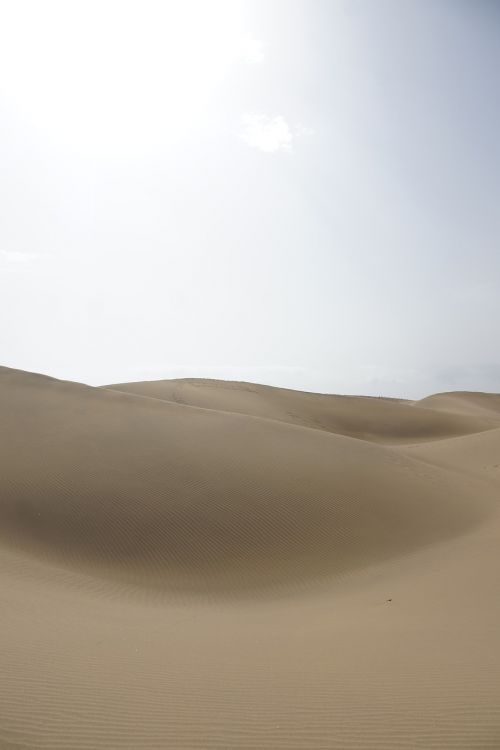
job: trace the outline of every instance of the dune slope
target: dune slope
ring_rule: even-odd
[[[500,394],[485,393],[477,392],[451,392],[445,393],[434,394],[414,403],[420,408],[432,409],[447,413],[453,413],[482,418],[495,421],[500,424]]]
[[[500,599],[498,588],[500,557],[500,427],[495,394],[443,394],[418,402],[305,394],[245,384],[182,381],[95,388],[0,367],[0,662],[0,748],[128,749],[355,750],[496,750],[500,745]]]
[[[424,400],[418,403],[419,408],[415,410],[413,402],[394,399],[357,396],[343,396],[308,393],[248,383],[211,380],[174,380],[116,384],[106,388],[183,404],[267,418],[375,442],[391,444],[418,442],[483,431],[500,424],[500,414],[493,414],[489,411],[467,413],[437,412],[431,397],[428,409]]]
[[[31,552],[103,575],[155,587],[186,590],[225,589],[235,592],[297,582],[305,578],[341,573],[457,533],[480,520],[489,510],[487,502],[472,506],[454,475],[422,465],[387,448],[338,435],[270,420],[164,402],[16,373],[3,373],[0,390],[1,408],[10,436],[2,451],[1,537]]]

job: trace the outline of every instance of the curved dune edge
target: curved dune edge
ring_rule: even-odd
[[[489,397],[492,406],[499,397],[492,394],[468,394],[472,397],[470,404],[466,394],[458,394],[455,400],[453,394],[443,394],[416,402],[387,398],[315,394],[248,383],[201,379],[182,379],[105,385],[106,389],[187,405],[270,419],[373,442],[396,445],[445,439],[451,437],[485,431],[500,425],[500,410],[488,409],[486,399],[484,408],[478,409],[472,399],[482,396]],[[452,406],[448,409],[439,407],[442,402]],[[460,408],[452,408],[456,401]]]
[[[9,426],[9,440],[2,453],[2,498],[0,513],[2,542],[44,559],[111,580],[166,592],[235,595],[297,586],[314,579],[338,576],[459,534],[483,521],[492,507],[487,499],[471,504],[470,490],[455,473],[439,467],[432,467],[384,446],[273,420],[156,400],[5,370],[1,373],[0,392],[2,411]]]
[[[446,392],[431,395],[414,403],[419,407],[434,409],[446,413],[453,413],[495,420],[500,423],[500,394],[493,393],[473,392],[462,391],[464,392]]]

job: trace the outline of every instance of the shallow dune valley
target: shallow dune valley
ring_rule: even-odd
[[[324,750],[497,749],[500,745],[500,395],[474,392],[439,393],[418,401],[309,393],[247,383],[198,379],[168,380],[93,387],[8,368],[0,368],[1,449],[0,454],[0,748],[10,749],[58,748],[62,750],[270,748]]]

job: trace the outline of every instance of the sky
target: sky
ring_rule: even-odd
[[[0,364],[91,384],[180,377],[206,377],[243,380],[311,391],[419,398],[446,389],[500,391],[500,5],[493,0],[227,0],[61,0],[0,0]]]

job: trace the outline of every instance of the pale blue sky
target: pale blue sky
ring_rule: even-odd
[[[500,94],[500,6],[492,1],[433,0],[210,2],[105,2],[0,0],[0,356],[1,364],[91,383],[190,376],[242,379],[308,390],[417,397],[443,389],[500,390],[499,322],[500,318]]]

